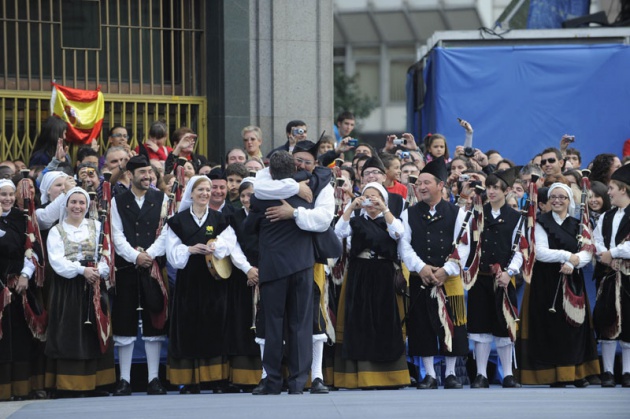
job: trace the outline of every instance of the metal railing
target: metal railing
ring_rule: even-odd
[[[188,126],[199,134],[195,149],[204,155],[207,148],[207,132],[206,128],[207,102],[205,97],[138,96],[132,95],[117,95],[105,94],[105,112],[102,131],[98,139],[102,151],[107,147],[107,130],[114,125],[124,125],[130,132],[129,144],[133,148],[146,139],[151,123],[157,120],[164,120],[170,133],[180,126]],[[24,160],[27,164],[43,122],[49,115],[50,92],[0,91],[0,160]],[[166,141],[170,146],[170,138]]]

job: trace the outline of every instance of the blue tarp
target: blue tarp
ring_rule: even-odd
[[[530,0],[530,4],[527,23],[527,29],[542,29],[561,28],[563,21],[587,15],[590,7],[590,0]]]
[[[584,167],[598,153],[611,152],[620,155],[624,141],[630,137],[630,45],[595,45],[577,45],[435,48],[430,53],[423,74],[426,85],[421,129],[420,138],[429,132],[445,134],[450,150],[464,142],[464,132],[457,122],[458,117],[470,121],[474,129],[474,146],[484,151],[497,148],[503,156],[522,164],[547,147],[558,146],[561,136],[566,133],[576,135],[575,147],[582,152]],[[410,129],[416,128],[417,115],[410,115],[408,119]]]

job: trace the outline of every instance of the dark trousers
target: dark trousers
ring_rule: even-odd
[[[313,267],[270,282],[262,282],[260,288],[262,301],[265,311],[265,346],[263,358],[263,365],[267,373],[268,382],[267,387],[270,392],[280,391],[282,384],[282,375],[281,366],[283,351],[283,325],[286,319],[288,334],[286,341],[289,373],[288,385],[290,391],[302,391],[306,383],[312,360],[313,306]]]

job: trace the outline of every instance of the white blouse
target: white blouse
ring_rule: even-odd
[[[80,261],[71,261],[65,257],[64,243],[58,230],[56,227],[50,230],[47,241],[47,249],[50,264],[54,271],[59,275],[65,278],[71,279],[79,275],[83,275],[85,267],[81,266]],[[89,237],[88,220],[83,220],[78,228],[68,224],[65,220],[61,223],[61,227],[66,231],[66,239],[76,243],[82,241]],[[109,275],[109,267],[102,256],[97,266],[100,275],[103,279]],[[94,220],[97,237],[100,230],[100,223]],[[96,261],[98,248],[93,255]]]
[[[555,262],[562,263],[568,263],[573,252],[557,249],[549,249],[548,235],[542,226],[537,222],[535,227],[536,249],[536,260],[547,263],[551,263]],[[578,265],[574,268],[581,268],[591,261],[592,257],[591,253],[587,251],[582,251],[577,253],[580,261]],[[556,213],[552,213],[554,221],[560,226],[564,220],[559,217]],[[570,216],[568,213],[565,219]]]

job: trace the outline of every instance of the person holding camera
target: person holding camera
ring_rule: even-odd
[[[395,281],[398,260],[397,243],[403,232],[402,222],[393,216],[387,205],[389,195],[381,184],[372,181],[362,189],[362,196],[355,198],[346,209],[335,227],[335,233],[340,240],[350,237],[350,252],[347,279],[343,282],[337,316],[337,344],[335,366],[335,386],[345,388],[401,387],[409,385],[409,374],[406,363],[404,339],[401,325],[402,301],[397,292]]]
[[[275,148],[268,153],[266,157],[269,158],[277,151],[285,150],[292,154],[294,146],[301,141],[307,140],[307,135],[308,131],[307,126],[305,122],[301,120],[292,120],[287,124],[286,128],[286,132],[287,142],[283,145],[279,147]]]

